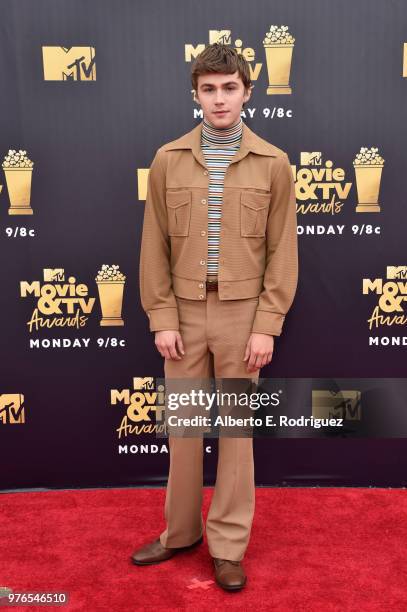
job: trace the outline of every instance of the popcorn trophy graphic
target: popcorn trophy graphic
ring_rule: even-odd
[[[267,95],[276,94],[291,94],[292,90],[289,84],[290,71],[295,38],[288,33],[288,26],[281,26],[271,25],[270,30],[266,35],[263,41],[263,45],[265,49],[269,85],[267,89]]]
[[[373,147],[369,149],[365,147],[361,147],[360,151],[356,156],[353,162],[355,170],[358,200],[356,208],[356,212],[380,212],[380,205],[378,201],[382,170],[384,163],[384,159],[377,153],[378,149]]]
[[[102,313],[102,318],[100,322],[100,326],[123,326],[124,322],[121,316],[123,299],[124,286],[126,277],[119,271],[119,265],[108,266],[103,264],[101,269],[98,273],[95,279],[97,283]]]
[[[32,175],[33,169],[33,162],[27,156],[25,151],[20,149],[18,152],[10,149],[8,153],[5,157],[2,166],[5,174],[10,201],[9,215],[33,215],[33,210],[30,205]]]

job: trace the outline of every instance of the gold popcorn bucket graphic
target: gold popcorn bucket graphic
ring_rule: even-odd
[[[122,314],[122,310],[124,287],[125,281],[121,280],[113,280],[97,281],[98,290],[102,313],[102,318],[100,322],[100,326],[123,326],[124,322],[121,315]]]
[[[359,165],[352,163],[355,169],[358,203],[356,207],[356,212],[380,212],[380,205],[378,201],[383,164],[369,164]]]
[[[34,210],[30,206],[32,174],[33,168],[3,168],[5,175],[10,200],[9,215],[32,215]]]
[[[294,43],[288,43],[286,44],[264,44],[266,59],[269,85],[267,88],[267,95],[276,94],[292,94],[292,89],[289,84],[290,73]]]

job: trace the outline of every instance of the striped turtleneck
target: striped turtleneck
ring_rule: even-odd
[[[238,122],[229,128],[217,128],[204,118],[202,122],[201,139],[201,147],[209,173],[208,208],[208,243],[207,276],[212,279],[218,276],[219,251],[223,189],[225,172],[233,157],[240,148],[243,126],[242,118],[240,117]]]

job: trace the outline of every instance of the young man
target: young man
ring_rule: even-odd
[[[252,88],[248,62],[233,49],[221,44],[211,44],[195,59],[191,76],[195,101],[202,106],[203,120],[192,131],[158,148],[150,168],[140,255],[140,289],[142,305],[148,316],[158,352],[164,357],[165,379],[190,379],[230,378],[258,380],[260,369],[271,361],[275,337],[281,334],[284,318],[295,296],[298,272],[296,209],[293,175],[287,153],[257,136],[244,124],[241,117],[242,107],[250,98]],[[208,549],[213,558],[216,582],[226,590],[239,590],[246,584],[246,576],[241,562],[248,545],[255,506],[253,441],[251,437],[219,437],[216,485],[206,523]],[[132,554],[134,564],[143,565],[161,562],[202,542],[204,527],[201,510],[203,478],[203,436],[179,437],[169,435],[170,465],[165,505],[166,528],[159,537]]]

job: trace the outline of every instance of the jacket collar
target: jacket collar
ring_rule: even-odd
[[[276,157],[278,148],[264,140],[256,134],[243,122],[242,136],[240,146],[237,152],[230,163],[235,163],[251,152],[261,155]],[[162,146],[163,151],[182,149],[191,149],[194,156],[200,164],[206,167],[205,160],[201,147],[201,139],[202,121],[196,127],[181,137]]]

